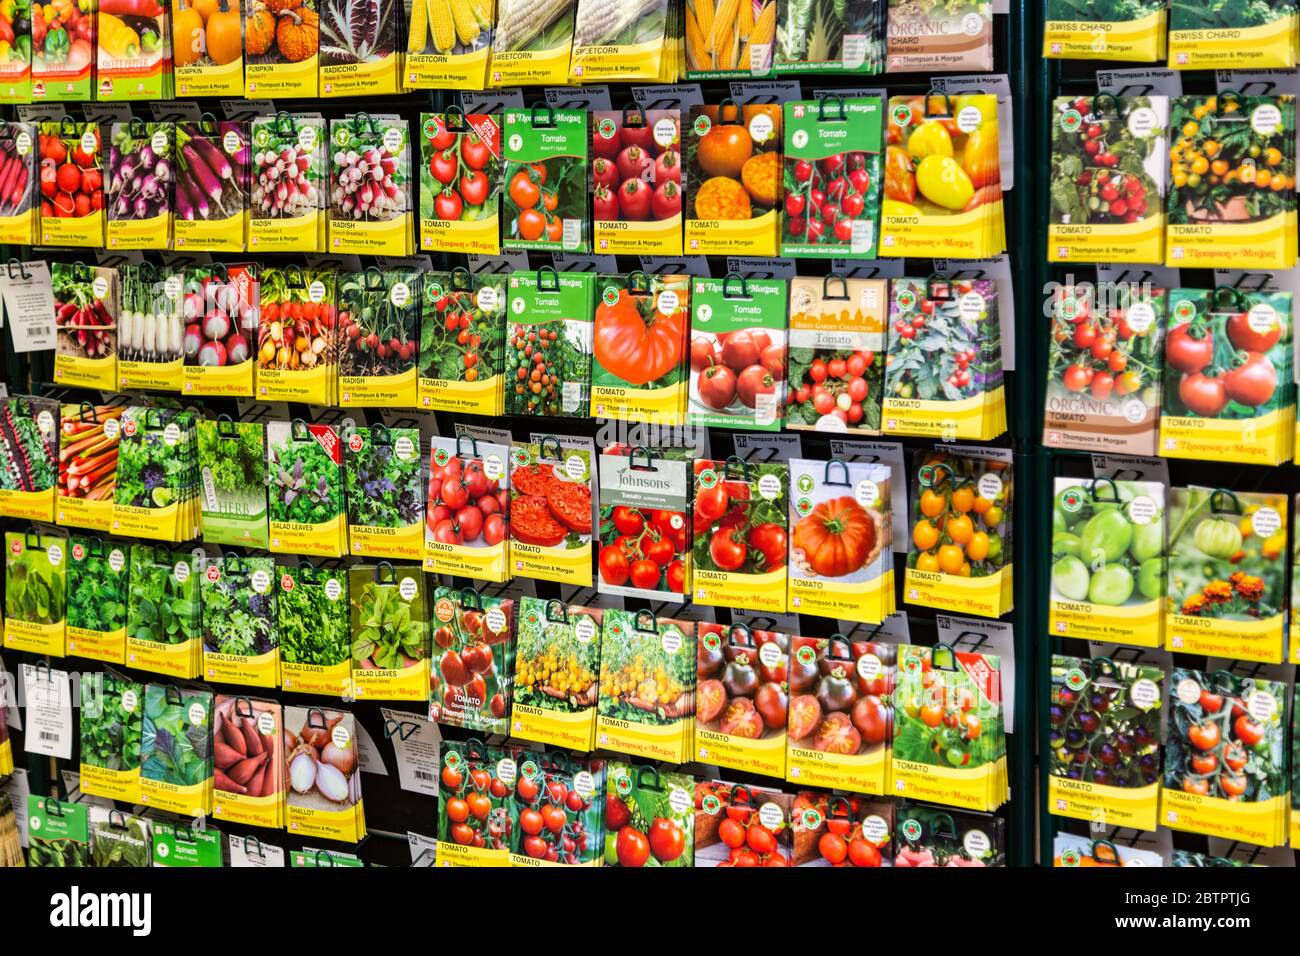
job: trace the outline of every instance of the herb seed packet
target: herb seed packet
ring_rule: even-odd
[[[345,468],[349,553],[356,556],[405,560],[420,560],[423,553],[424,486],[421,472],[420,435],[418,428],[388,428],[382,425],[355,428],[346,441]]]
[[[79,763],[81,793],[134,803],[139,802],[144,693],[143,685],[109,672],[83,672],[80,676],[80,765]]]
[[[66,534],[41,534],[35,528],[23,532],[5,532],[5,590],[3,630],[4,648],[57,657],[64,657],[68,542]]]
[[[602,610],[525,596],[519,604],[514,682],[514,698],[510,728],[511,736],[576,751],[590,751],[595,747],[596,710],[600,664]]]
[[[548,436],[538,443],[512,443],[510,485],[510,561],[515,575],[585,587],[591,585],[591,567],[593,518],[592,491],[594,480],[591,452],[574,444],[567,447],[557,436]]]
[[[13,518],[49,522],[54,520],[59,457],[60,407],[58,400],[27,396],[11,396],[0,401],[0,515]]]
[[[67,576],[68,605],[65,630],[68,655],[119,664],[125,661],[129,569],[126,546],[115,542],[105,542],[102,538],[73,535],[69,541],[69,560]]]
[[[507,415],[585,418],[588,414],[592,347],[595,275],[582,272],[559,272],[548,266],[533,272],[513,272],[508,279],[508,320],[506,329],[505,380],[505,410]]]
[[[283,713],[280,702],[220,694],[216,696],[213,735],[214,769],[214,801],[213,814],[217,819],[245,825],[277,829],[284,825],[283,804],[286,793]]]
[[[273,559],[269,557],[246,557],[228,552],[220,558],[206,559],[200,569],[200,597],[202,604],[204,677],[210,681],[256,687],[278,687],[280,682],[275,600],[276,578]]]
[[[530,109],[507,109],[504,116],[504,234],[501,246],[505,249],[537,249],[575,253],[592,252],[589,226],[587,168],[589,149],[588,114],[581,110],[557,110],[537,104]]]
[[[54,375],[56,384],[88,388],[113,389],[117,381],[118,323],[119,297],[116,270],[82,263],[53,263],[50,267],[55,309],[54,322],[57,333]]]
[[[341,440],[332,426],[295,420],[291,423],[273,422],[267,424],[269,523],[271,553],[300,554],[324,557],[340,557],[345,553],[347,544]]]
[[[459,266],[450,273],[426,273],[422,280],[417,407],[425,410],[465,412],[493,417],[503,413],[503,375],[506,295],[504,277],[488,274],[472,275]]]
[[[489,442],[481,442],[466,434],[454,439],[431,435],[427,514],[424,525],[424,571],[498,582],[509,579],[507,563],[507,517],[509,505],[508,446]]]
[[[597,746],[641,758],[676,763],[685,761],[692,745],[695,708],[695,623],[670,619],[657,619],[648,609],[635,612],[606,608],[602,622],[601,666],[596,735]]]
[[[150,683],[145,686],[141,757],[141,801],[145,806],[193,817],[210,814],[212,810],[214,771],[212,750],[213,696],[209,691],[179,687],[169,684]]]
[[[123,406],[64,404],[60,410],[58,494],[56,498],[55,519],[59,525],[107,532],[112,526]]]
[[[353,695],[356,699],[423,701],[428,699],[430,686],[430,636],[422,574],[418,566],[393,566],[385,561],[375,565],[352,565],[348,571],[349,585]]]
[[[253,151],[250,179],[249,251],[325,252],[326,247],[326,160],[327,138],[325,121],[317,116],[294,116],[282,111],[273,116],[258,117],[251,122],[250,135]]]
[[[471,588],[437,587],[433,595],[434,616],[432,638],[438,654],[436,669],[431,675],[429,719],[443,724],[488,734],[505,734],[510,732],[510,716],[515,668],[514,600],[507,598],[486,597]]]
[[[223,415],[214,420],[202,420],[197,423],[197,438],[202,484],[202,534],[205,543],[260,548],[269,546],[269,527],[267,521],[267,460],[264,425],[259,422],[235,422]]]
[[[318,569],[309,562],[302,561],[295,567],[282,566],[277,569],[279,592],[276,597],[277,624],[275,630],[279,642],[281,685],[285,691],[338,696],[349,692],[351,685],[351,650],[348,577],[345,571]]]
[[[126,664],[132,668],[183,679],[199,677],[202,655],[202,618],[198,582],[197,558],[189,551],[174,551],[137,543],[130,547]]]
[[[690,277],[683,275],[647,275],[641,271],[622,275],[600,275],[596,281],[597,304],[595,308],[590,413],[592,417],[674,426],[682,424],[689,376],[685,368],[686,336],[690,313]]]

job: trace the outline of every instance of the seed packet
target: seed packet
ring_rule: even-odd
[[[786,774],[786,730],[788,714],[788,670],[791,636],[774,631],[752,630],[739,622],[728,627],[703,621],[697,626],[697,700],[694,729],[693,760],[779,778]]]
[[[779,4],[777,11],[774,63],[776,75],[877,75],[884,69],[886,4],[883,0],[852,0],[839,6],[825,0],[806,4]]]
[[[503,225],[502,249],[539,249],[577,253],[591,253],[587,190],[587,162],[590,147],[587,112],[580,110],[553,109],[540,103],[529,109],[510,109],[505,111]]]
[[[104,198],[107,212],[107,249],[168,249],[171,242],[172,194],[175,124],[170,122],[144,122],[134,116],[130,121],[111,123],[106,175],[108,180]]]
[[[568,80],[574,33],[574,22],[577,0],[546,0],[540,7],[523,0],[498,0],[496,28],[492,37],[492,55],[488,81],[490,89],[525,85],[562,86]]]
[[[279,829],[284,825],[283,804],[286,792],[283,712],[279,702],[218,693],[215,699],[215,713],[213,730],[214,778],[214,799],[213,814],[217,819],[245,825]]]
[[[80,4],[65,1],[62,5],[49,7],[33,4],[31,10],[31,94],[33,102],[86,102],[91,100],[94,90],[92,71],[96,56],[96,8],[82,9]]]
[[[239,0],[229,0],[218,4],[184,3],[180,0],[171,0],[171,43],[168,51],[173,64],[175,92],[177,97],[223,96],[242,97],[244,93],[243,26]]]
[[[1174,69],[1290,69],[1296,66],[1296,42],[1300,32],[1300,16],[1290,4],[1263,3],[1246,9],[1171,5],[1169,18],[1168,65]]]
[[[105,242],[105,204],[100,127],[94,122],[79,123],[66,116],[58,121],[42,121],[37,126],[41,161],[40,182],[39,240],[41,245],[100,248]]]
[[[995,94],[972,93],[959,95],[893,96],[889,98],[880,243],[881,256],[968,258],[985,258],[1005,251],[997,106]]]
[[[414,249],[410,141],[410,131],[406,121],[394,115],[356,113],[346,118],[330,120],[330,204],[328,228],[328,250],[334,254],[355,253],[403,256]]]
[[[300,554],[322,557],[340,557],[345,553],[347,544],[341,440],[333,426],[307,423],[295,418],[291,423],[273,422],[267,424],[269,524],[271,553]]]
[[[34,186],[43,171],[44,152],[38,154],[36,124],[20,122],[8,122],[0,128],[0,241],[9,244],[34,245],[36,236],[36,190]],[[54,181],[57,185],[57,167]]]
[[[267,515],[267,462],[265,427],[259,422],[235,422],[223,415],[214,420],[205,420],[197,422],[197,437],[202,487],[202,531],[204,543],[264,548],[269,546],[269,529]]]
[[[993,4],[987,0],[980,0],[957,7],[922,7],[903,0],[888,0],[888,34],[886,46],[886,69],[890,72],[986,72],[993,69]]]
[[[914,519],[904,585],[905,603],[983,617],[999,617],[1011,610],[1011,503],[1013,486],[1010,462],[923,451],[915,453],[911,497]]]
[[[50,268],[55,307],[54,322],[57,334],[54,376],[57,384],[89,388],[112,389],[117,383],[118,317],[118,272],[114,269],[77,263],[53,263]]]
[[[769,788],[715,781],[698,781],[695,786],[694,845],[696,867],[743,866],[791,866],[791,796]]]
[[[1168,296],[1169,324],[1164,344],[1165,360],[1162,412],[1160,422],[1160,454],[1166,457],[1238,461],[1272,466],[1292,458],[1294,440],[1295,389],[1292,377],[1292,297],[1290,292],[1249,292],[1221,286],[1213,291],[1174,288]]]
[[[199,529],[199,473],[197,465],[196,417],[194,412],[167,408],[130,406],[122,415],[111,525],[112,532],[175,543],[196,537]]]
[[[412,407],[416,405],[419,324],[420,320],[420,273],[414,269],[401,269],[384,272],[371,265],[363,272],[338,274],[338,328],[342,335],[338,374],[339,405],[346,407]]]
[[[510,817],[514,786],[517,780],[516,750],[488,748],[480,738],[472,737],[464,741],[444,739],[440,749],[440,775],[436,855],[438,866],[488,867],[509,865]]]
[[[172,59],[174,54],[171,19],[168,5],[157,0],[131,4],[119,4],[111,1],[98,6],[96,26],[97,48],[95,75],[97,101],[135,100],[140,101],[172,99],[174,94]]]
[[[428,273],[423,276],[419,350],[420,362],[417,392],[418,408],[487,415],[500,415],[503,410],[502,372],[506,301],[504,278],[487,274],[472,276],[460,266],[449,274]]]
[[[102,538],[73,535],[69,541],[69,560],[67,574],[66,642],[68,655],[118,664],[124,663],[125,655],[129,571],[126,548],[116,543],[106,543]]]
[[[320,20],[319,80],[321,97],[397,94],[402,84],[399,47],[403,34],[401,24],[403,10],[401,2],[389,2],[360,8],[348,0],[318,0]]]
[[[181,313],[186,324],[184,339],[183,393],[189,396],[220,396],[253,397],[254,349],[258,328],[259,281],[256,265],[214,263],[185,268],[185,293]]]
[[[295,567],[281,566],[277,568],[279,591],[276,598],[277,622],[275,630],[279,642],[281,683],[284,690],[338,696],[350,691],[351,659],[348,580],[343,570],[316,569],[310,562],[303,560]]]
[[[672,55],[667,38],[673,21],[672,4],[664,0],[644,0],[634,3],[608,5],[601,0],[576,0],[572,54],[569,67],[569,81],[576,84],[595,83],[612,80],[621,81],[662,82],[663,61]]]
[[[694,866],[694,780],[687,774],[659,770],[655,767],[614,760],[606,764],[605,831],[604,866],[646,867],[653,856],[655,866],[690,867]]]
[[[440,5],[431,0],[407,0],[408,24],[406,54],[404,60],[404,88],[409,89],[443,89],[484,90],[495,20],[496,0],[466,0]]]
[[[137,543],[131,545],[129,554],[126,664],[133,668],[183,679],[197,678],[201,669],[203,627],[198,582],[198,560],[190,551],[172,550]]]
[[[420,249],[496,256],[500,248],[500,208],[503,181],[502,164],[503,158],[500,116],[485,113],[466,115],[457,108],[450,108],[444,113],[423,113],[420,118]],[[467,5],[480,0],[456,0],[458,4]]]
[[[510,496],[509,521],[510,541],[509,554],[514,575],[587,587],[591,584],[593,460],[590,451],[578,445],[565,446],[564,441],[556,436],[548,436],[539,442],[512,444],[509,485]]]
[[[422,556],[424,504],[419,428],[391,428],[378,424],[372,427],[356,427],[346,440],[345,469],[349,548],[351,555],[414,561]]]
[[[781,224],[781,255],[792,257],[837,257],[853,259],[876,259],[880,204],[882,105],[879,97],[842,98],[832,94],[815,101],[788,101],[784,106],[783,184],[785,197]]]
[[[1291,96],[1242,96],[1229,92],[1217,96],[1183,96],[1172,99],[1170,112],[1171,144],[1170,151],[1171,185],[1168,192],[1165,264],[1175,268],[1288,269],[1296,263],[1296,201],[1295,98]]]
[[[430,635],[422,576],[418,567],[381,562],[376,566],[352,565],[348,571],[353,670],[353,696],[359,700],[427,700],[430,686]]]
[[[723,462],[698,458],[694,463],[692,582],[694,603],[726,607],[746,607],[758,612],[785,612],[787,605],[787,559],[785,543],[788,516],[789,470],[785,462],[746,462],[734,456]]]
[[[845,866],[875,868],[891,865],[893,834],[894,805],[887,800],[868,800],[856,795],[844,795],[812,790],[800,790],[793,798],[790,812],[792,844],[791,866]]]
[[[35,793],[29,793],[26,817],[29,836],[28,865],[34,868],[88,867],[92,865],[87,807],[81,804],[61,801]]]
[[[503,581],[508,579],[506,544],[509,485],[507,467],[510,451],[508,446],[474,439],[463,434],[454,439],[432,436],[430,440],[429,478],[423,540],[424,570],[489,581]]]
[[[276,578],[273,558],[267,557],[243,557],[234,553],[226,553],[220,558],[206,558],[200,565],[199,593],[202,606],[203,643],[203,672],[206,679],[214,682],[259,687],[279,687],[277,621],[275,604]]]
[[[1048,373],[1043,441],[1049,447],[1104,451],[1153,457],[1157,452],[1158,417],[1164,360],[1164,338],[1167,290],[1144,283],[1125,281],[1097,286],[1095,290],[1073,285],[1062,286],[1052,303],[1052,336],[1049,346]]]
[[[1050,805],[1053,815],[1113,826],[1155,831],[1158,820],[1158,786],[1161,770],[1161,709],[1164,697],[1164,671],[1158,667],[1100,658],[1092,659],[1054,655],[1052,659]]]
[[[247,246],[251,155],[248,123],[235,121],[216,121],[210,119],[178,123],[176,129],[177,159],[174,192],[175,211],[173,247],[178,251],[190,249],[242,252]]]
[[[684,763],[691,749],[695,706],[695,623],[658,617],[646,609],[636,612],[606,608],[602,619],[601,669],[596,736],[597,746],[634,756],[674,763]]]
[[[1286,768],[1287,701],[1286,684],[1257,677],[1241,677],[1223,670],[1207,673],[1175,666],[1169,680],[1171,712],[1165,744],[1161,823],[1172,829],[1204,834],[1262,846],[1279,846],[1287,836],[1286,814],[1290,801]]]
[[[892,486],[890,465],[827,460],[790,459],[790,481],[788,606],[791,611],[878,625],[895,610],[892,541]]]
[[[519,605],[514,681],[514,699],[510,727],[511,736],[577,751],[591,751],[595,745],[602,611],[524,595]]]
[[[289,1],[282,8],[277,4],[264,6],[253,0],[245,25],[245,95],[249,97],[280,98],[315,98],[319,91],[320,17],[315,7]]]
[[[182,313],[184,301],[183,270],[159,267],[143,262],[124,264],[117,269],[120,289],[117,337],[117,385],[120,390],[142,389],[180,393],[183,387],[186,321]]]
[[[638,271],[622,275],[597,276],[590,414],[594,417],[666,425],[682,425],[689,376],[684,367],[686,333],[690,311],[690,277],[683,275],[653,275]]]
[[[1004,819],[991,814],[957,811],[904,801],[898,805],[895,815],[895,867],[1006,867],[1006,840]]]
[[[111,530],[117,477],[119,442],[124,406],[92,405],[87,403],[60,406],[59,463],[55,518],[59,525],[103,531]]]
[[[683,177],[679,110],[647,110],[632,106],[621,111],[592,111],[592,165],[591,170],[593,238],[596,253],[677,256],[682,255],[682,229]]]
[[[5,648],[58,657],[65,655],[65,629],[68,538],[64,533],[42,534],[33,528],[23,532],[5,532],[5,592],[3,630],[3,644]]]
[[[1164,860],[1161,854],[1128,846],[1120,846],[1109,840],[1095,840],[1064,832],[1057,832],[1053,844],[1053,866],[1069,868],[1141,866],[1164,866]]]
[[[1048,239],[1048,261],[1057,262],[1158,263],[1164,261],[1164,197],[1168,176],[1166,129],[1168,125],[1169,99],[1162,96],[1117,97],[1107,93],[1095,97],[1059,98],[1053,102],[1051,214]]]
[[[1162,646],[1164,629],[1165,549],[1165,487],[1160,481],[1117,481],[1105,476],[1088,481],[1059,476],[1055,479],[1049,631],[1054,636],[1155,648]]]
[[[690,483],[687,461],[664,458],[638,445],[625,454],[610,452],[600,455],[599,579],[597,585],[599,592],[681,604],[689,595],[690,553],[687,540],[687,501]]]
[[[214,694],[205,690],[178,687],[172,684],[148,683],[144,688],[141,757],[140,802],[148,807],[193,817],[210,814],[212,810],[214,775],[212,744]]]
[[[1165,59],[1168,10],[1163,0],[1143,0],[1120,5],[1104,0],[1048,0],[1042,54],[1045,58],[1094,60],[1154,63]]]
[[[984,441],[998,437],[1007,429],[997,282],[991,279],[953,279],[936,274],[927,279],[905,278],[891,280],[888,352],[882,408],[883,432],[888,435],[919,435],[950,440],[969,439]]]
[[[510,729],[510,715],[515,667],[514,600],[509,598],[486,597],[472,588],[437,587],[433,595],[434,619],[430,625],[438,659],[436,670],[431,673],[429,719],[445,725],[459,727],[487,734],[507,734]]]
[[[54,519],[59,456],[60,406],[57,400],[28,396],[11,396],[0,401],[0,515],[14,518],[49,522]]]
[[[515,786],[514,799],[510,801],[511,865],[524,867],[563,866],[600,866],[604,850],[602,822],[606,786],[603,762],[576,758],[560,750],[523,756]]]
[[[251,121],[250,136],[253,151],[249,189],[249,251],[325,252],[327,194],[326,185],[326,125],[323,119],[313,116],[293,116],[280,110],[274,117],[262,116]]]
[[[217,868],[222,867],[222,840],[220,832],[214,829],[203,830],[160,822],[152,824],[151,850],[153,867],[190,868],[196,867]]]
[[[778,206],[782,199],[781,163],[782,117],[779,105],[757,104],[741,106],[729,99],[716,106],[694,105],[690,112],[690,134],[684,143],[686,200],[685,251],[689,254],[731,254],[753,256],[777,255],[780,232]]]
[[[331,404],[337,388],[336,311],[334,303],[336,275],[331,268],[289,266],[263,269],[259,283],[258,345],[256,383],[257,398],[267,401],[294,401],[320,405]]]
[[[313,707],[285,706],[284,711],[287,794],[285,809],[285,825],[288,832],[302,838],[320,838],[353,843],[359,842],[366,834],[355,718],[351,713]]]
[[[149,866],[151,853],[151,824],[145,817],[126,814],[119,810],[93,806],[89,808],[92,865],[96,867],[128,867],[137,868]]]
[[[743,0],[734,6],[724,3],[716,4],[710,0],[690,0],[686,6],[686,78],[691,80],[724,78],[741,79],[770,77],[773,66],[773,44],[777,27],[777,0]]]
[[[511,272],[506,292],[508,298],[504,369],[506,414],[523,416],[588,417],[595,276],[585,272],[558,272],[549,266],[533,272]]]
[[[948,645],[938,644],[932,648],[909,645],[899,646],[894,703],[894,732],[890,784],[895,795],[974,810],[996,810],[1008,797],[1000,663],[996,655],[956,651]]]

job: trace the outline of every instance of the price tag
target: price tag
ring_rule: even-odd
[[[436,838],[408,831],[407,835],[412,867],[431,867],[435,865],[436,857]]]
[[[228,838],[230,867],[281,868],[286,866],[286,857],[284,849],[278,846],[259,842],[255,839],[231,834]]]
[[[55,310],[50,271],[47,263],[43,260],[0,267],[0,294],[3,298],[5,310],[10,319],[15,352],[22,353],[54,349],[56,342],[54,319]]]
[[[1163,95],[1173,97],[1182,95],[1182,77],[1178,71],[1158,68],[1134,68],[1132,69],[1100,70],[1096,73],[1098,92],[1131,95]]]
[[[792,433],[775,433],[761,434],[735,433],[732,438],[736,454],[746,461],[789,461],[791,457],[801,457],[802,447],[800,436]]]
[[[66,759],[71,759],[73,709],[67,672],[24,664],[21,671],[27,712],[27,729],[23,739],[26,752]]]
[[[547,104],[553,108],[593,111],[612,109],[609,86],[601,84],[591,86],[546,88],[544,93]]]
[[[438,758],[441,735],[438,725],[431,720],[420,720],[409,712],[381,708],[385,732],[393,746],[397,761],[401,789],[433,796],[438,795]]]

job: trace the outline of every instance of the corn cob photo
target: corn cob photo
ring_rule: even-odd
[[[567,32],[571,38],[574,7],[574,0],[501,0],[499,20],[493,44],[494,51],[498,53],[523,51],[529,49],[546,33],[555,33],[558,41],[558,33]],[[542,48],[559,44],[544,44]],[[567,29],[562,26],[567,21]]]
[[[575,46],[611,45],[620,40],[624,43],[637,43],[664,36],[668,0],[579,0],[575,23]]]
[[[412,0],[409,25],[408,53],[429,53],[446,54],[467,52],[486,45],[491,26],[492,12],[490,0]]]
[[[750,72],[753,67],[753,55],[756,49],[765,55],[775,37],[777,10],[775,0],[733,0],[687,0],[684,26],[687,66],[688,72]]]

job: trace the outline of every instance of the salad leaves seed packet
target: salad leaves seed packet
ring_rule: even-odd
[[[148,807],[192,817],[211,814],[214,782],[213,747],[213,694],[204,690],[177,687],[171,684],[150,683],[145,686],[141,755],[141,786],[140,802]]]
[[[65,632],[68,543],[66,534],[43,534],[33,528],[26,532],[5,532],[5,580],[3,642],[5,648],[58,657],[65,655]]]
[[[289,423],[271,421],[266,428],[270,545],[271,553],[302,554],[323,557],[340,557],[345,553],[347,544],[341,438],[331,425],[309,423],[296,419]]]
[[[198,560],[191,551],[173,550],[136,543],[130,547],[129,585],[127,612],[127,642],[125,663],[132,668],[183,679],[198,677],[202,666],[203,636]]]
[[[273,559],[269,557],[247,557],[228,552],[220,558],[206,560],[200,570],[199,588],[202,605],[203,637],[203,671],[206,680],[257,687],[277,687],[280,682],[276,606],[276,577]]]
[[[96,537],[74,535],[70,538],[67,584],[68,605],[65,630],[68,655],[119,664],[125,661],[129,567],[126,546]]]
[[[382,560],[376,565],[352,565],[348,571],[351,633],[352,695],[355,699],[421,701],[428,699],[430,686],[430,635],[423,576],[418,566],[394,565]]]
[[[13,518],[50,522],[54,520],[56,491],[60,459],[60,405],[57,400],[30,396],[11,396],[0,400],[0,515]]]
[[[349,553],[358,556],[404,560],[420,560],[423,552],[424,483],[421,472],[420,433],[418,428],[391,428],[378,424],[372,427],[356,427],[345,442],[345,476],[348,519]]]
[[[265,426],[259,422],[236,422],[223,415],[214,420],[202,420],[197,423],[197,441],[202,487],[202,538],[208,544],[266,548],[269,543],[269,529],[267,517],[267,455],[265,445]]]
[[[99,672],[83,672],[80,676],[80,765],[79,763],[81,793],[133,802],[139,801],[144,692],[142,685],[107,671]]]
[[[285,691],[339,696],[351,690],[351,649],[348,576],[345,571],[321,569],[302,559],[296,567],[278,567],[277,621],[275,631],[279,642],[281,685]]]

